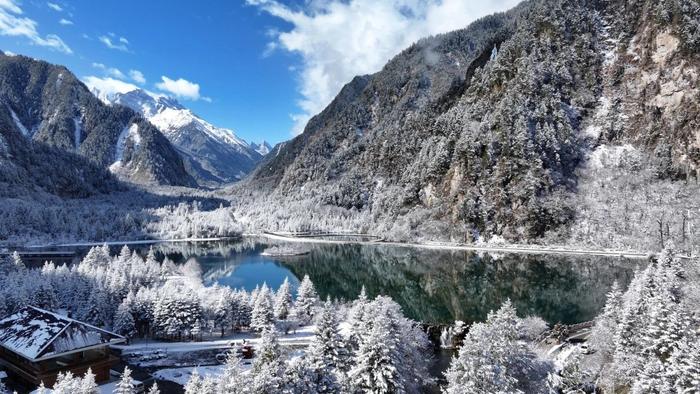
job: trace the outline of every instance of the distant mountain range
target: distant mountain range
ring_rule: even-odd
[[[73,196],[86,195],[98,190],[110,190],[114,182],[110,172],[136,183],[196,186],[196,181],[187,171],[181,157],[162,133],[141,115],[126,107],[104,105],[66,68],[23,56],[0,54],[0,165],[3,169],[0,179],[4,195],[13,194],[12,189],[22,185],[30,189],[37,187],[54,194]]]
[[[215,186],[240,180],[253,170],[257,164],[269,150],[269,145],[265,141],[260,145],[250,144],[236,136],[232,130],[216,127],[201,118],[172,98],[137,89],[126,93],[119,93],[107,96],[97,91],[93,92],[106,103],[122,105],[137,111],[161,131],[176,148],[181,155],[188,173],[193,176],[200,185]]]
[[[23,56],[0,54],[0,170],[0,192],[4,195],[19,195],[38,187],[49,193],[68,196],[84,196],[98,191],[107,192],[117,187],[117,178],[135,183],[197,187],[202,186],[214,187],[240,180],[253,170],[257,164],[271,148],[268,143],[250,144],[239,138],[230,130],[216,127],[201,118],[174,99],[138,89],[127,93],[106,96],[97,91],[91,91],[66,68]]]

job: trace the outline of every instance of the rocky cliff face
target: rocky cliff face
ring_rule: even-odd
[[[281,198],[312,198],[326,205],[370,213],[374,222],[389,223],[406,220],[413,229],[429,222],[438,224],[447,237],[473,239],[500,236],[515,240],[535,239],[568,225],[577,213],[569,197],[576,193],[576,171],[594,146],[629,142],[655,156],[661,177],[695,176],[698,163],[698,108],[700,101],[697,88],[700,8],[696,0],[641,1],[602,1],[532,0],[508,12],[481,19],[465,29],[422,40],[395,57],[377,74],[354,78],[322,113],[310,120],[303,134],[277,148],[260,166],[250,182],[272,190]]]
[[[22,56],[12,56],[0,55],[0,131],[7,149],[4,160],[6,166],[31,172],[37,169],[28,163],[33,162],[47,171],[29,177],[52,190],[52,180],[87,171],[99,178],[105,170],[112,171],[132,182],[190,186],[195,185],[194,181],[186,172],[181,159],[165,137],[142,117],[130,109],[123,107],[110,107],[103,104],[71,73],[65,68]],[[30,159],[22,155],[27,151],[39,156]],[[102,183],[98,180],[81,179],[90,184]],[[42,158],[43,152],[55,152]],[[59,188],[70,194],[67,188]]]

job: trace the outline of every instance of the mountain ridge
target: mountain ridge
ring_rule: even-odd
[[[142,114],[150,122],[161,131],[178,150],[183,158],[188,172],[202,185],[217,186],[238,181],[250,173],[264,156],[248,143],[237,136],[232,130],[217,127],[198,116],[175,99],[164,95],[153,94],[142,89],[136,89],[132,91],[105,96],[98,91],[94,92],[104,101],[112,105],[122,105]]]
[[[641,1],[630,4],[620,1],[530,0],[505,13],[485,17],[460,30],[421,40],[390,60],[379,73],[354,78],[322,112],[311,119],[302,134],[282,144],[260,164],[245,187],[261,189],[282,201],[300,201],[345,209],[348,216],[357,215],[376,231],[398,234],[473,241],[501,237],[511,240],[532,240],[555,234],[563,236],[579,214],[575,201],[582,165],[597,145],[631,143],[648,156],[662,180],[697,176],[698,92],[691,87],[697,83],[700,34],[700,8],[694,0]]]
[[[128,181],[137,183],[191,186],[197,185],[185,171],[182,162],[173,148],[158,130],[133,111],[124,107],[110,108],[101,103],[67,68],[19,55],[8,56],[3,54],[0,58],[0,110],[3,114],[1,128],[5,142],[12,140],[11,146],[20,150],[39,144],[77,156],[103,170],[107,170],[116,161],[118,140],[124,129],[137,124],[139,144],[135,144],[133,139],[124,141],[122,148],[123,170],[119,175]],[[9,152],[7,165],[17,164],[19,158]]]

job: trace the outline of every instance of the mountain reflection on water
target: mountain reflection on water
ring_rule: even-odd
[[[389,295],[401,305],[408,316],[425,323],[449,323],[455,320],[468,322],[483,321],[490,310],[496,309],[509,297],[521,316],[537,315],[552,323],[574,323],[593,319],[604,304],[605,295],[615,279],[625,288],[633,276],[634,269],[646,265],[644,260],[613,257],[510,254],[496,255],[463,251],[425,249],[380,245],[334,244],[305,244],[310,253],[301,256],[287,257],[269,257],[259,255],[269,246],[281,244],[264,239],[246,238],[238,242],[164,243],[153,246],[160,256],[166,255],[180,264],[194,257],[202,266],[205,282],[250,290],[264,282],[276,289],[287,276],[295,288],[305,273],[309,275],[322,298],[354,299],[364,283],[369,296]]]

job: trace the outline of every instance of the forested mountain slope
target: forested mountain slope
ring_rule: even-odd
[[[286,212],[261,225],[271,227],[328,225],[334,221],[402,237],[418,234],[433,238],[460,240],[489,239],[497,235],[512,240],[531,240],[555,234],[566,238],[572,225],[580,221],[582,206],[578,204],[579,179],[598,147],[630,145],[655,182],[696,179],[700,145],[698,76],[700,40],[700,3],[696,0],[636,1],[610,0],[588,1],[558,0],[531,0],[506,13],[485,17],[462,30],[421,40],[391,60],[379,73],[353,79],[327,108],[309,122],[303,134],[273,150],[248,183],[274,192],[280,202],[306,200],[336,217],[324,220],[312,214],[298,220]]]
[[[98,190],[109,190],[113,181],[106,171],[115,173],[130,181],[141,183],[191,186],[196,184],[187,173],[179,156],[167,139],[153,126],[132,110],[121,106],[110,107],[101,103],[67,68],[21,56],[7,56],[3,54],[0,59],[0,158],[3,168],[2,182],[11,190],[13,185],[34,184],[48,192],[66,196],[86,195]]]

